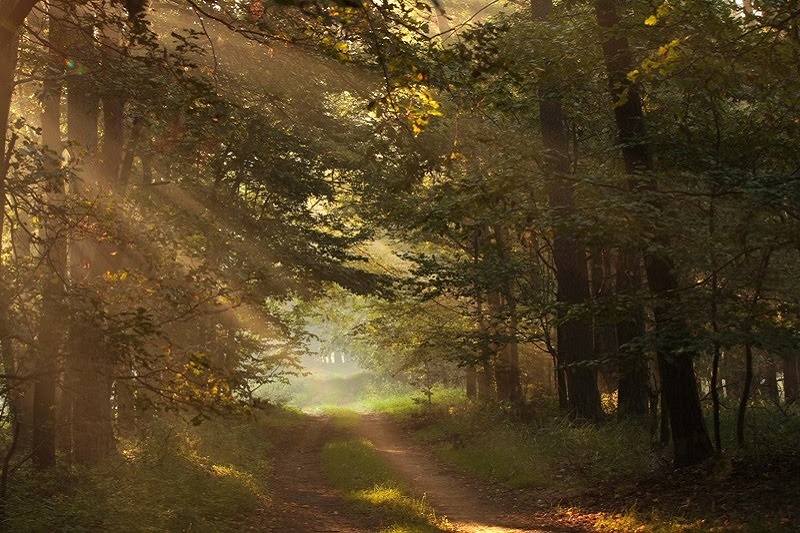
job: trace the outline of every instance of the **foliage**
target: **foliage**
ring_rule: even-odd
[[[268,505],[270,487],[267,481],[271,444],[263,436],[292,421],[292,414],[273,411],[269,418],[217,420],[198,427],[182,424],[177,419],[153,424],[141,438],[128,441],[121,448],[121,456],[89,469],[63,470],[52,476],[22,472],[8,503],[8,517],[4,525],[6,529],[16,531],[68,530],[81,531],[100,529],[111,531],[172,531],[189,529],[203,531],[238,531],[255,525],[257,511]]]

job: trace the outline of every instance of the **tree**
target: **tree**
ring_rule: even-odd
[[[654,308],[657,332],[661,335],[658,357],[659,369],[670,419],[674,449],[674,460],[677,467],[699,463],[711,456],[713,449],[707,433],[698,395],[691,353],[674,340],[690,336],[684,317],[676,310],[675,301],[678,284],[670,258],[659,252],[648,249],[645,253],[645,269],[650,290],[661,300]],[[627,75],[632,69],[632,56],[629,43],[620,30],[620,21],[615,0],[597,0],[594,5],[598,25],[606,32],[602,43],[614,112],[626,173],[631,176],[630,187],[633,191],[652,190],[655,186],[648,174],[654,169],[645,134],[641,99],[638,90]]]
[[[585,317],[578,316],[570,307],[585,305],[589,302],[589,281],[585,247],[565,230],[565,224],[575,213],[573,186],[569,180],[570,169],[569,144],[566,129],[566,121],[557,88],[552,79],[553,72],[542,72],[539,90],[539,118],[547,167],[547,172],[551,174],[547,188],[549,203],[553,216],[553,258],[558,288],[557,301],[565,306],[559,311],[566,316],[559,318],[558,329],[558,343],[559,365],[565,365],[570,409],[576,416],[592,420],[600,419],[602,412],[597,384],[597,366],[592,365],[593,354],[592,331],[591,326]],[[533,0],[532,6],[535,19],[545,20],[552,7],[552,2],[548,0]]]

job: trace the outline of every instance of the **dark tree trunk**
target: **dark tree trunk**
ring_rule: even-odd
[[[738,446],[743,447],[745,444],[744,430],[747,406],[750,398],[751,389],[753,378],[753,358],[752,345],[748,342],[745,346],[745,376],[739,406],[737,416],[737,428],[736,433]]]
[[[657,357],[666,407],[669,414],[674,450],[675,466],[685,466],[699,463],[713,455],[714,450],[708,435],[700,404],[692,359],[693,353],[683,343],[691,337],[685,319],[676,308],[675,301],[678,285],[671,260],[660,251],[645,253],[645,269],[650,290],[661,301],[654,307],[655,325],[659,344]],[[626,77],[633,64],[632,53],[627,39],[621,34],[617,0],[595,0],[594,6],[598,24],[605,33],[601,43],[605,60],[619,140],[631,191],[655,190],[655,182],[643,174],[652,170],[653,166],[643,122],[642,103],[637,86]]]
[[[103,95],[103,136],[101,162],[101,171],[103,176],[114,188],[121,188],[120,172],[123,159],[124,127],[124,117],[125,99],[119,95]]]
[[[719,365],[721,357],[721,348],[718,342],[714,342],[712,365],[711,382],[710,386],[711,390],[713,415],[713,421],[714,443],[717,454],[722,454],[721,424],[720,419],[719,377]],[[714,321],[715,328],[716,330],[716,321]]]
[[[138,116],[134,118],[128,142],[125,148],[124,156],[122,161],[118,180],[120,188],[125,188],[130,183],[133,167],[134,160],[139,150],[139,148],[144,131],[144,118]]]
[[[635,293],[641,289],[641,272],[638,255],[628,249],[620,249],[618,256],[618,262],[616,272],[616,290],[618,294],[629,297],[634,302],[625,319],[617,323],[616,330],[620,350],[618,356],[619,387],[618,392],[618,414],[625,416],[645,416],[648,412],[649,374],[646,354],[641,347],[634,344],[645,335],[644,318],[644,310],[642,304],[635,299]]]
[[[556,365],[554,373],[556,382],[558,397],[558,404],[560,409],[567,410],[569,407],[568,393],[566,375],[565,371],[559,366],[557,361],[555,361]]]
[[[111,454],[115,449],[111,400],[113,358],[105,349],[104,335],[98,320],[98,311],[87,301],[77,302],[70,327],[65,379],[69,388],[64,392],[72,407],[66,406],[65,414],[71,415],[71,436],[73,459],[79,463],[91,463]],[[73,184],[76,193],[85,195],[97,185],[90,180],[95,174],[95,159],[98,141],[99,91],[89,68],[100,61],[89,32],[71,35],[70,50],[78,65],[85,65],[67,78],[67,122],[69,139],[78,144],[84,158],[82,182]],[[70,256],[71,267],[75,273],[73,279],[87,279],[90,283],[98,278],[104,270],[99,266],[101,253],[99,243],[91,236],[72,246]],[[92,288],[88,285],[85,290],[90,293]]]
[[[800,351],[796,350],[792,350],[784,354],[782,358],[783,366],[783,378],[784,400],[788,405],[798,399],[798,393],[800,389]]]
[[[99,325],[89,316],[78,316],[72,325],[70,335],[72,344],[70,366],[76,378],[76,388],[72,391],[73,401],[72,423],[73,429],[73,459],[80,464],[89,464],[111,455],[115,450],[115,442],[111,415],[112,375],[112,365],[108,354],[103,351],[103,339]]]
[[[495,399],[492,377],[492,367],[490,362],[488,359],[483,361],[482,365],[477,377],[478,379],[477,384],[478,400],[486,402],[491,401]]]
[[[663,445],[667,445],[670,441],[670,418],[665,391],[662,386],[659,392],[659,398],[660,412],[659,410],[658,442]]]
[[[555,265],[557,286],[557,301],[565,306],[573,306],[585,304],[590,300],[589,281],[585,248],[578,240],[564,231],[565,222],[575,214],[573,185],[567,178],[570,171],[569,148],[565,118],[557,87],[549,78],[553,73],[546,72],[540,77],[544,81],[539,89],[539,113],[543,144],[547,152],[547,170],[550,178],[546,189],[553,220],[553,260]],[[586,318],[566,318],[570,313],[564,308],[558,318],[558,359],[566,374],[569,409],[574,416],[596,421],[603,415],[597,383],[597,366],[589,364],[593,358],[593,334],[590,320]],[[552,7],[552,0],[532,0],[532,10],[535,20],[545,20]]]
[[[477,395],[478,379],[476,367],[471,364],[466,367],[465,372],[465,384],[466,394],[469,399],[473,401],[477,399]]]
[[[8,14],[3,12],[0,16],[0,125],[2,132],[0,139],[0,155],[4,156],[6,152],[8,133],[8,121],[10,114],[11,101],[14,90],[14,82],[18,53],[18,35],[19,25],[12,25],[12,21],[8,20]],[[7,9],[6,2],[0,1],[0,11]]]
[[[492,361],[495,390],[495,399],[519,406],[523,402],[517,338],[516,302],[511,280],[504,277],[496,281],[496,286],[490,290],[487,296],[487,309],[491,318],[488,324],[482,316],[483,323],[480,328],[485,332],[484,338],[493,340],[485,344],[487,360]],[[492,228],[496,258],[500,264],[508,264],[512,260],[507,229],[499,225]]]
[[[599,369],[600,382],[605,386],[600,391],[609,394],[618,390],[619,384],[619,366],[608,361],[619,352],[619,347],[615,325],[608,323],[606,313],[595,313],[592,323],[593,339],[593,357],[602,363]],[[597,248],[591,251],[591,278],[590,282],[592,299],[599,303],[614,291],[614,283],[610,283],[613,271],[609,253],[605,250]]]

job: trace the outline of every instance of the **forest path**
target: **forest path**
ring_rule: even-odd
[[[318,416],[308,416],[302,423],[282,429],[273,458],[272,481],[274,487],[271,504],[264,517],[257,518],[259,524],[252,526],[250,530],[280,533],[364,533],[380,531],[385,525],[379,516],[352,508],[341,493],[330,487],[324,475],[321,454],[325,445],[339,431],[332,427],[330,417]]]
[[[525,505],[517,501],[511,493],[499,497],[488,488],[463,475],[442,466],[423,448],[413,443],[387,415],[363,414],[354,430],[357,435],[372,442],[376,449],[407,484],[410,490],[418,496],[424,496],[427,503],[432,506],[438,516],[446,517],[459,533],[541,533],[567,530],[546,523]]]
[[[376,511],[354,508],[342,494],[329,486],[322,469],[321,453],[327,442],[337,438],[353,436],[369,440],[415,496],[422,497],[435,511],[437,516],[446,517],[458,533],[537,533],[570,531],[564,528],[548,524],[548,520],[509,494],[497,494],[486,487],[437,463],[424,449],[413,443],[388,416],[363,413],[356,424],[346,428],[335,427],[328,416],[310,416],[299,425],[290,427],[281,438],[274,455],[273,481],[274,489],[270,507],[250,530],[289,533],[376,533],[391,525]]]

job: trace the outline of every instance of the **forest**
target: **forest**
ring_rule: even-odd
[[[790,0],[0,0],[0,531],[534,532],[551,531],[800,531],[800,182],[800,3]]]

